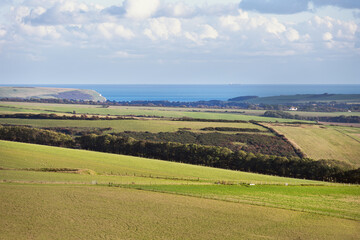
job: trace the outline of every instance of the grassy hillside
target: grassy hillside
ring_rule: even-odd
[[[72,100],[99,101],[103,102],[107,100],[99,94],[93,90],[76,89],[68,88],[60,88],[38,87],[0,87],[0,98],[16,98],[29,99],[33,98],[38,99],[65,99]]]
[[[127,239],[262,239],[266,238],[283,239],[357,239],[360,223],[360,190],[358,185],[346,185],[262,175],[126,156],[5,141],[0,141],[0,211],[0,239],[112,239],[120,237]],[[243,184],[250,183],[257,185]]]
[[[306,184],[322,184],[323,182],[312,181],[297,179],[279,177],[235,171],[170,162],[136,157],[96,152],[53,147],[5,141],[0,141],[0,167],[16,169],[33,168],[67,168],[90,169],[99,175],[93,175],[93,180],[97,180],[95,176],[102,175],[137,176],[145,176],[170,178],[184,178],[194,180],[198,179],[205,182],[213,183],[217,181],[249,182],[258,183],[262,182],[273,183]]]
[[[309,125],[295,125],[273,124],[268,125],[280,133],[285,135],[293,144],[297,146],[309,157],[315,159],[335,159],[347,162],[359,167],[360,165],[360,142],[358,138],[360,134],[360,128],[341,127],[333,126]]]

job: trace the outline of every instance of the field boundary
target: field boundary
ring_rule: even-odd
[[[290,144],[293,148],[294,152],[296,153],[298,157],[303,158],[307,158],[307,156],[296,143],[291,140],[290,140],[283,134],[282,134],[273,128],[267,125],[257,122],[253,122],[253,124],[260,126],[261,126],[267,129],[272,133],[273,133],[277,136],[281,138],[286,142]]]

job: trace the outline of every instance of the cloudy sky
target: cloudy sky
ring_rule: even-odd
[[[247,84],[360,84],[360,0],[163,0],[0,0],[0,84],[35,84],[108,83],[129,84],[133,83],[166,84],[226,84],[230,83]]]

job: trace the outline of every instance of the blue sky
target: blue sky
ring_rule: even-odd
[[[360,1],[354,0],[200,0],[87,0],[0,0],[0,84],[138,84],[226,84],[230,83],[245,84],[360,84]]]

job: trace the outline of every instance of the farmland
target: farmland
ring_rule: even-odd
[[[271,176],[219,169],[126,156],[29,144],[0,141],[0,169],[1,211],[0,225],[4,230],[0,232],[0,236],[8,239],[29,238],[66,238],[80,236],[90,239],[99,238],[110,238],[119,235],[132,239],[142,238],[149,239],[158,238],[159,234],[165,238],[178,239],[186,238],[191,239],[206,238],[203,231],[213,238],[235,239],[245,237],[255,239],[272,235],[279,239],[308,238],[326,239],[330,237],[351,239],[356,238],[360,215],[359,208],[360,190],[358,186],[353,186]],[[73,173],[62,171],[51,173],[51,169],[80,169],[84,171]]]
[[[126,116],[130,115],[143,116],[154,116],[172,118],[179,118],[184,117],[206,119],[242,120],[245,121],[254,120],[258,121],[285,122],[298,121],[298,120],[271,118],[258,116],[246,115],[228,112],[206,112],[194,110],[168,108],[152,107],[154,108],[115,106],[110,106],[106,108],[98,105],[87,105],[65,104],[53,104],[31,103],[1,102],[0,107],[1,112],[6,113],[41,113],[72,114],[75,110],[76,114],[100,115],[105,116],[109,115],[116,116]]]
[[[28,126],[44,128],[83,128],[111,128],[111,132],[134,131],[164,132],[173,132],[183,128],[189,128],[193,131],[200,131],[200,129],[208,127],[226,127],[243,128],[258,129],[262,131],[266,131],[266,129],[260,126],[250,123],[232,123],[210,122],[200,122],[180,121],[160,120],[162,119],[152,120],[141,119],[137,120],[63,120],[41,119],[12,119],[0,118],[0,124],[24,125]]]
[[[94,186],[15,184],[0,184],[1,193],[0,197],[1,203],[0,208],[1,215],[0,222],[1,228],[0,237],[8,239],[27,239],[31,238],[54,239],[112,239],[116,238],[131,239],[251,239],[261,239],[271,236],[277,239],[308,239],[312,238],[321,239],[356,239],[358,234],[359,222],[350,220],[302,212],[285,210],[244,204],[218,201],[191,197],[117,188]]]
[[[277,239],[357,239],[360,225],[360,189],[358,185],[353,185],[265,175],[123,155],[5,141],[0,141],[0,202],[0,228],[0,238],[11,239],[46,238],[63,239],[70,238],[105,239],[121,237],[127,239],[264,239],[270,236]],[[171,138],[175,141],[185,141],[187,136],[202,140],[198,135],[213,134],[215,145],[231,136],[253,136],[249,142],[231,142],[232,146],[244,149],[259,142],[253,142],[259,137],[263,140],[273,138],[271,146],[275,146],[275,138],[281,139],[262,124],[286,136],[295,147],[299,147],[306,155],[315,159],[334,158],[355,166],[359,166],[359,128],[339,126],[285,123],[299,120],[260,117],[261,110],[240,111],[221,109],[186,109],[182,108],[99,106],[59,104],[21,103],[1,102],[0,113],[40,113],[72,116],[81,115],[107,117],[130,116],[134,119],[101,120],[0,118],[0,124],[26,126],[56,130],[75,129],[78,133],[100,129],[102,134],[108,133],[129,136],[138,140],[149,139],[156,142]],[[201,119],[250,120],[262,121],[261,124],[250,122],[173,121],[181,116]]]
[[[16,169],[33,168],[63,168],[90,169],[97,174],[92,177],[96,180],[95,176],[102,175],[135,176],[154,176],[166,178],[184,178],[192,180],[200,180],[212,183],[220,180],[237,182],[256,183],[264,182],[278,184],[278,183],[301,184],[311,183],[316,184],[326,184],[321,182],[298,179],[277,177],[273,176],[248,173],[243,172],[197,166],[164,161],[147,159],[129,156],[79,150],[61,148],[4,141],[0,141],[0,166],[4,168]]]
[[[219,122],[189,121],[173,121],[173,118],[187,117],[205,119],[214,119],[237,120],[247,121],[252,120],[274,123],[269,127],[272,127],[280,133],[285,135],[295,147],[300,149],[309,157],[315,159],[336,159],[350,164],[354,166],[359,166],[360,145],[359,128],[342,126],[336,126],[300,125],[276,124],[276,122],[280,123],[289,122],[298,122],[300,120],[275,118],[261,117],[264,112],[263,110],[208,109],[194,108],[139,107],[113,106],[70,104],[54,104],[18,102],[1,102],[0,113],[54,113],[58,115],[66,115],[71,116],[75,112],[77,116],[84,114],[90,116],[94,115],[111,118],[118,116],[138,116],[136,120],[78,120],[40,119],[28,119],[0,118],[0,124],[22,125],[41,128],[54,129],[65,128],[76,129],[76,131],[94,131],[99,130],[103,133],[118,133],[127,131],[159,133],[160,132],[175,132],[184,129],[196,133],[205,133],[201,129],[207,128],[226,127],[249,129],[258,129],[260,132],[245,133],[250,134],[259,134],[273,136],[268,130],[258,125],[249,122],[245,123]],[[348,116],[358,116],[359,112],[332,112],[328,113],[324,112],[297,112],[291,114],[296,114],[306,117],[311,117],[315,116],[322,117],[327,116],[331,117],[343,115]],[[231,146],[245,146],[246,142],[238,142],[234,141]],[[225,134],[235,134],[238,132],[222,132]]]
[[[360,128],[354,128],[338,126],[301,125],[270,124],[270,126],[280,133],[285,135],[291,142],[297,146],[309,157],[316,159],[335,159],[347,162],[360,167],[360,144],[358,137],[360,132]]]

